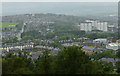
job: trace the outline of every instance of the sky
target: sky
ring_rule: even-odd
[[[119,2],[120,0],[0,0],[3,2]]]
[[[119,2],[119,0],[0,0],[0,1],[0,12],[2,7],[3,7],[1,4],[3,2],[14,2],[12,3],[17,2],[19,2],[17,3],[22,2]],[[16,7],[18,7],[13,4],[14,5],[9,8],[11,8],[14,9]],[[8,8],[10,7],[9,6],[6,7],[5,5],[6,8]],[[8,10],[10,11],[11,10],[7,9]],[[21,9],[20,13],[22,11]],[[21,8],[20,6],[19,9]],[[17,10],[16,12],[18,13]],[[36,11],[35,9],[34,11]],[[1,11],[0,13],[1,15]],[[25,6],[24,5],[24,7],[25,7]],[[22,7],[22,9],[23,9],[23,8]],[[27,7],[27,9],[28,9],[28,8]],[[15,10],[13,10],[13,11],[14,11]],[[9,11],[7,11],[7,12],[8,12]],[[5,9],[5,8],[4,8],[4,9]]]

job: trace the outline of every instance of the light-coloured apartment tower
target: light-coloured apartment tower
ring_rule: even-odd
[[[95,29],[100,30],[101,30],[101,23],[99,21],[97,24],[97,28]]]
[[[80,26],[80,30],[86,31],[87,32],[92,31],[92,23],[90,22],[84,22],[86,23],[81,23]]]
[[[108,30],[108,26],[107,22],[98,22],[97,25],[97,29],[102,31],[107,32]]]
[[[96,20],[86,20],[86,22],[91,22],[92,24],[92,30],[97,30],[98,28],[98,21]]]
[[[86,22],[91,22],[93,27],[92,29],[95,30],[100,30],[106,32],[108,31],[108,23],[106,22],[100,22],[96,20],[86,20]]]
[[[100,30],[103,31],[104,31],[104,23],[102,22],[100,22]]]
[[[85,20],[85,22],[80,24],[80,30],[83,30],[87,32],[89,31],[96,30],[100,30],[106,32],[108,31],[108,23],[106,22],[100,22],[96,20]]]
[[[108,30],[108,23],[106,22],[103,23],[104,26],[103,31],[107,32]]]

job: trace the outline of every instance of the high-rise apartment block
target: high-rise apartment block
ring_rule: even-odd
[[[89,31],[96,30],[100,30],[106,32],[108,31],[108,23],[106,22],[102,22],[95,20],[86,20],[86,21],[80,24],[80,30],[83,30],[87,32]]]

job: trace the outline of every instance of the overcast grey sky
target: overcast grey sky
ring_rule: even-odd
[[[118,2],[120,0],[0,0],[3,2]]]

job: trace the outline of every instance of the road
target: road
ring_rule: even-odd
[[[22,29],[20,31],[17,36],[18,40],[21,40],[21,35],[24,31],[24,26],[25,28],[26,23],[23,23]]]

